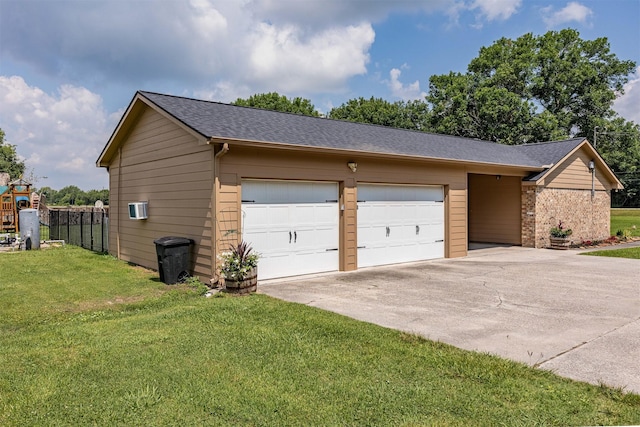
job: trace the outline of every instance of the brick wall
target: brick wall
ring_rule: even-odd
[[[549,246],[549,230],[561,220],[566,227],[572,229],[573,233],[570,237],[573,243],[589,240],[603,240],[610,236],[610,193],[606,191],[597,191],[592,199],[590,190],[580,190],[545,188],[523,186],[522,197],[522,246],[540,248]]]
[[[536,186],[522,186],[521,209],[521,221],[522,229],[521,233],[522,245],[524,247],[536,247],[536,238],[535,234],[536,230],[536,214],[535,210],[536,206]]]

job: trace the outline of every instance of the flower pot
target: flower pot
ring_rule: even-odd
[[[553,249],[565,250],[569,248],[570,244],[570,242],[569,238],[563,237],[550,237],[550,247]]]
[[[242,280],[225,279],[225,291],[230,293],[243,294],[255,292],[257,289],[257,267],[253,267],[249,272],[247,276]]]

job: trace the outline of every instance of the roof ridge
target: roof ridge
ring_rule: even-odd
[[[588,138],[586,137],[575,137],[573,138],[566,139],[560,140],[548,141],[529,143],[514,145],[512,146],[516,147],[531,146],[535,145],[537,146],[547,144],[557,143],[564,142],[569,142],[579,140],[584,140]]]
[[[186,100],[239,108],[248,109],[254,111],[264,111],[270,113],[291,115],[291,116],[330,121],[362,126],[366,126],[414,133],[425,135],[431,135],[441,137],[471,141],[497,145],[507,147],[511,145],[504,144],[497,142],[476,138],[418,130],[414,129],[409,129],[370,123],[356,122],[350,120],[330,118],[325,116],[311,116],[298,113],[279,111],[262,108],[238,105],[216,101],[199,99],[185,96],[166,94],[155,92],[138,90],[141,95],[148,94]]]

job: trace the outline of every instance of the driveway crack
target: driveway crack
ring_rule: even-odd
[[[488,286],[487,287],[487,282],[483,282],[483,287],[484,287],[489,290],[494,292],[498,300],[498,304],[497,302],[496,308],[500,307],[503,303],[503,300],[500,293],[495,289]]]
[[[640,321],[640,317],[634,319],[629,322],[614,328],[603,333],[591,339],[578,344],[549,358],[537,363],[532,366],[535,368],[539,368],[544,364],[562,356],[584,346],[588,344],[596,341],[614,332],[635,322]]]

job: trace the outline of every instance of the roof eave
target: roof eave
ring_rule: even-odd
[[[355,155],[359,155],[366,156],[370,158],[383,158],[387,159],[391,157],[397,159],[431,161],[441,163],[464,165],[491,166],[509,168],[524,171],[541,171],[545,168],[528,165],[509,164],[445,158],[413,155],[389,153],[378,153],[369,151],[324,147],[303,146],[296,144],[266,141],[241,139],[215,136],[211,136],[208,143],[229,143],[240,146],[264,148],[274,148],[282,150],[317,152],[325,153],[330,151],[336,154]]]
[[[208,142],[204,135],[182,122],[146,97],[145,97],[139,90],[134,96],[107,143],[103,149],[96,162],[96,167],[108,167],[111,160],[132,129],[138,118],[146,108],[152,108],[160,114],[176,124],[195,137],[202,140],[203,144]]]
[[[557,161],[554,165],[549,168],[536,180],[531,182],[531,185],[541,185],[541,181],[542,181],[568,158],[576,152],[584,147],[588,150],[591,155],[599,162],[601,167],[604,169],[605,175],[612,184],[612,189],[619,190],[625,188],[615,174],[600,155],[585,137],[582,142],[575,147],[561,159]]]

